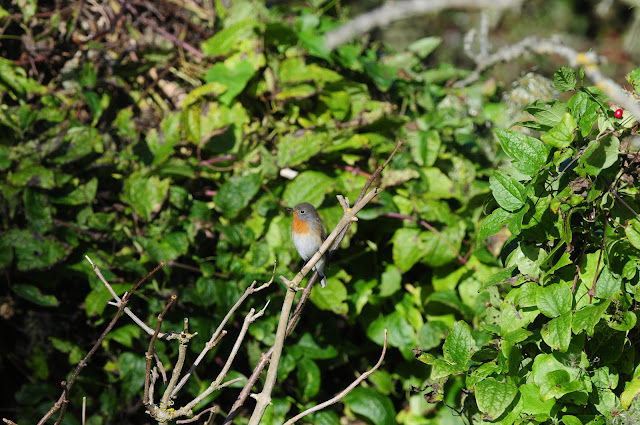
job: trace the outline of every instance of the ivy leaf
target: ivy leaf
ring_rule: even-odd
[[[612,135],[608,135],[592,146],[577,162],[582,165],[587,173],[591,175],[596,176],[603,170],[608,168],[617,162],[619,154],[620,142],[618,138]]]
[[[523,185],[512,177],[503,174],[498,171],[491,175],[489,182],[491,190],[494,197],[498,203],[504,210],[511,211],[517,210],[523,206],[526,200],[525,189]]]
[[[595,327],[601,319],[612,300],[606,300],[596,304],[590,304],[583,307],[574,313],[572,325],[572,329],[575,334],[578,334],[584,330],[586,330],[588,336],[593,336],[595,329]]]
[[[485,241],[488,237],[493,235],[499,232],[506,223],[512,214],[502,208],[498,208],[492,212],[489,216],[485,217],[480,224],[477,237],[477,242],[480,244]]]
[[[529,136],[513,131],[498,128],[495,132],[505,152],[514,159],[512,164],[515,169],[528,176],[533,176],[539,172],[540,168],[546,164],[546,160],[548,153],[543,143],[539,140]]]
[[[540,390],[541,399],[545,401],[554,398],[558,399],[564,395],[581,389],[583,384],[578,380],[572,380],[570,374],[564,370],[556,370],[548,373],[545,377]]]
[[[640,250],[640,220],[636,218],[629,221],[627,226],[625,228],[625,233],[630,243],[636,248]]]

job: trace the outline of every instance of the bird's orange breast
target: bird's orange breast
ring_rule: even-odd
[[[292,231],[296,233],[300,233],[305,234],[309,232],[309,228],[307,222],[300,219],[299,219],[297,214],[294,210],[293,214],[294,218],[292,224]]]

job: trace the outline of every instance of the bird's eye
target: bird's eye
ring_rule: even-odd
[[[300,210],[300,214],[304,214],[305,212],[305,210]]]

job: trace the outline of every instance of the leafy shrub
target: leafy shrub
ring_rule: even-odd
[[[494,199],[487,206],[488,215],[478,227],[477,242],[498,245],[501,270],[487,278],[478,286],[476,298],[485,306],[472,323],[457,321],[450,326],[439,358],[428,353],[419,354],[420,360],[432,366],[426,397],[435,402],[443,398],[443,382],[459,375],[464,378],[462,385],[469,396],[457,407],[470,422],[493,421],[508,424],[525,421],[573,424],[594,423],[636,423],[640,411],[637,350],[635,345],[639,280],[638,269],[640,249],[637,182],[640,160],[637,151],[636,123],[631,117],[616,117],[597,88],[578,85],[575,71],[562,67],[554,77],[556,89],[573,94],[567,101],[536,101],[524,108],[536,119],[520,125],[541,135],[533,138],[529,132],[499,129],[494,132],[511,161],[492,174],[488,182]],[[635,88],[640,69],[628,75],[629,81]]]

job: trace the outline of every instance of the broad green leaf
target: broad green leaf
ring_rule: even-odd
[[[504,210],[511,211],[517,210],[523,206],[526,200],[525,189],[523,185],[513,178],[499,172],[495,172],[491,176],[489,181],[491,190],[494,197],[498,203]]]
[[[102,314],[107,305],[108,301],[112,300],[112,297],[110,293],[104,286],[101,285],[97,288],[88,293],[84,300],[85,311],[88,318],[89,317]],[[111,284],[112,288],[118,295],[122,295],[123,293],[131,288],[131,284]],[[108,279],[108,275],[104,276]]]
[[[325,137],[320,133],[306,131],[303,135],[289,134],[281,138],[277,144],[277,157],[278,163],[281,167],[298,165],[309,160],[319,153],[326,141]]]
[[[79,205],[92,203],[95,199],[98,186],[98,180],[95,176],[85,184],[76,186],[76,188],[66,195],[61,197],[51,199],[51,203],[70,205]]]
[[[442,39],[439,37],[426,37],[413,42],[407,48],[407,50],[414,53],[419,57],[423,59],[430,55],[442,42]]]
[[[394,234],[392,238],[392,245],[393,243],[392,254],[394,263],[403,273],[409,270],[425,255],[420,244],[420,230],[413,228],[399,228]]]
[[[527,107],[525,107],[525,110],[531,112],[539,123],[547,127],[554,127],[561,121],[567,109],[567,105],[559,101],[553,101],[551,102],[534,102],[534,105],[541,109],[531,110],[531,104]],[[537,106],[536,103],[540,103]]]
[[[27,300],[35,304],[46,307],[57,307],[59,303],[58,299],[53,295],[47,295],[43,294],[39,288],[33,285],[23,284],[18,285],[12,285],[11,288],[16,294],[22,298]]]
[[[119,356],[120,373],[123,381],[123,397],[132,398],[139,394],[145,381],[146,363],[144,356],[137,355],[137,353],[125,352]]]
[[[474,352],[475,343],[471,335],[471,331],[469,325],[463,321],[457,321],[450,328],[449,333],[443,346],[443,353],[445,361],[458,364],[464,368]]]
[[[409,146],[412,157],[417,164],[422,167],[432,167],[436,160],[441,146],[441,141],[439,133],[434,130],[430,130],[426,131],[422,130],[417,130],[415,131],[407,131],[404,137],[408,146]]]
[[[621,406],[625,409],[629,409],[630,405],[636,398],[640,392],[640,377],[635,377],[632,381],[625,383],[625,390],[621,393],[620,398]]]
[[[422,326],[417,335],[418,341],[418,347],[422,350],[429,350],[439,346],[446,336],[449,328],[443,321],[434,321],[430,320]]]
[[[337,349],[330,345],[322,348],[316,341],[311,334],[307,332],[301,337],[297,343],[289,348],[290,352],[294,357],[299,358],[305,357],[311,359],[328,359],[335,358],[339,353]]]
[[[536,294],[537,306],[542,313],[548,317],[552,318],[557,317],[571,310],[572,302],[572,295],[570,287],[566,284],[562,283],[558,283],[544,287],[539,287]]]
[[[545,377],[540,389],[541,398],[545,401],[555,398],[558,399],[567,394],[581,389],[583,384],[578,380],[572,380],[570,374],[564,370],[555,370],[548,373]]]
[[[554,78],[553,78],[556,89],[562,92],[567,91],[574,90],[577,82],[576,74],[574,70],[568,67],[563,66],[554,73]]]
[[[41,191],[29,188],[25,188],[23,195],[23,201],[25,216],[29,224],[29,228],[36,233],[43,234],[51,230],[52,226],[51,208],[48,203],[48,196]]]
[[[296,365],[297,377],[297,389],[302,401],[307,401],[317,395],[321,385],[321,374],[320,369],[314,360],[304,357],[297,361]]]
[[[489,417],[489,420],[494,420],[499,418],[514,399],[518,392],[516,385],[509,381],[503,383],[497,381],[494,377],[489,377],[477,383],[475,390],[475,397],[479,410]]]
[[[210,83],[216,82],[226,86],[227,90],[219,96],[219,101],[228,106],[237,95],[242,92],[255,73],[254,67],[247,61],[241,61],[231,68],[226,63],[218,62],[208,69],[205,75],[205,82]]]
[[[328,279],[327,287],[320,290],[313,290],[310,297],[315,306],[322,310],[330,311],[339,315],[346,315],[349,310],[348,304],[346,303],[347,297],[347,290],[342,282],[337,278],[330,276]]]
[[[251,18],[235,23],[219,31],[212,37],[202,43],[202,50],[205,55],[216,56],[226,55],[243,40],[247,38],[250,38],[255,35],[254,29],[257,25],[258,20]]]
[[[598,117],[597,111],[600,106],[597,102],[593,101],[589,95],[583,91],[579,91],[568,101],[568,105],[572,112],[573,118],[577,120],[581,131],[581,135],[585,137],[590,133],[594,123],[597,121]]]
[[[485,281],[483,283],[479,290],[479,292],[489,287],[503,282],[507,279],[512,277],[513,272],[516,267],[515,265],[508,268],[500,270],[500,271],[492,275]]]
[[[169,114],[162,120],[159,130],[153,129],[146,135],[146,142],[149,149],[154,156],[153,163],[155,164],[159,164],[165,161],[173,152],[176,145],[182,141],[182,137],[180,125],[181,123],[181,116],[177,113]]]
[[[224,214],[227,218],[234,218],[249,204],[251,200],[258,192],[262,179],[261,174],[257,173],[253,173],[242,176],[232,176],[220,189],[214,200],[216,204],[216,209]]]
[[[520,385],[519,389],[523,402],[523,413],[531,415],[549,415],[555,403],[555,399],[551,399],[544,401],[540,398],[540,387],[533,383]]]
[[[619,154],[620,142],[618,138],[612,135],[608,135],[597,142],[590,148],[586,152],[583,156],[578,159],[578,163],[582,165],[587,173],[591,175],[596,176],[602,171],[608,168],[617,162]]]
[[[379,288],[379,295],[382,297],[387,297],[393,294],[401,289],[402,281],[402,275],[400,271],[396,266],[388,265],[385,270],[381,275],[380,283]]]
[[[580,419],[575,416],[571,415],[563,415],[562,419],[562,423],[565,425],[583,425],[583,423]]]
[[[150,221],[155,213],[159,212],[168,193],[170,183],[169,179],[160,180],[157,176],[147,176],[140,172],[131,174],[125,181],[123,191],[121,195],[122,200],[132,206],[135,212],[146,221]]]
[[[409,322],[402,315],[399,311],[396,311],[385,317],[385,323],[388,330],[388,341],[391,346],[397,347],[403,349],[410,350],[416,346],[416,332]]]
[[[636,248],[640,250],[640,221],[637,217],[628,222],[628,224],[625,228],[625,233],[630,243]]]
[[[17,172],[9,172],[8,181],[12,186],[19,187],[29,186],[30,187],[38,187],[44,189],[51,189],[55,184],[54,172],[51,170],[39,165],[27,165],[23,168],[19,168]]]
[[[51,236],[43,236],[35,234],[25,230],[11,230],[3,235],[1,246],[13,248],[17,262],[17,266],[18,270],[23,271],[47,268],[52,266],[62,260],[68,254],[69,250],[63,243]]]
[[[573,142],[575,134],[574,130],[578,125],[574,120],[570,113],[566,112],[561,121],[554,127],[546,133],[541,136],[541,140],[550,146],[557,148],[563,148],[568,146]]]
[[[555,350],[562,352],[566,352],[571,341],[571,327],[572,313],[569,311],[550,321],[543,325],[541,332],[542,337],[545,343]]]
[[[600,274],[596,283],[595,292],[595,296],[599,298],[609,298],[616,294],[620,291],[621,285],[621,281],[619,276],[612,273],[609,267],[605,266]]]
[[[296,176],[291,183],[287,185],[282,198],[285,205],[292,207],[303,202],[307,202],[319,208],[325,198],[326,195],[332,193],[333,187],[335,183],[333,179],[325,174],[317,171],[305,171]]]
[[[465,367],[461,365],[457,364],[452,364],[442,359],[435,359],[431,372],[431,379],[436,380],[447,377],[450,375],[459,374],[465,371]]]
[[[343,400],[345,404],[351,412],[366,418],[375,425],[396,425],[395,415],[396,415],[393,404],[389,398],[379,393],[375,390],[371,388],[366,388],[359,386],[349,393]]]
[[[506,223],[507,220],[511,217],[511,213],[501,208],[498,208],[492,212],[489,216],[485,217],[481,222],[479,226],[477,237],[477,242],[480,244],[484,242],[487,238],[499,232]]]
[[[518,171],[529,176],[534,176],[546,164],[546,160],[548,153],[543,143],[539,140],[529,136],[513,131],[498,128],[495,132],[505,152],[514,159],[512,165]]]
[[[588,336],[593,336],[595,327],[601,319],[611,302],[611,300],[604,300],[596,304],[589,304],[576,311],[573,316],[572,329],[575,334],[578,334],[584,330],[586,330]]]

